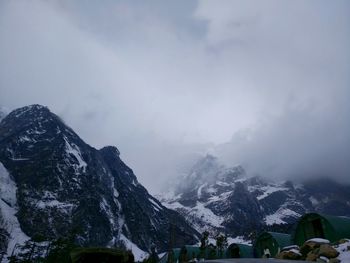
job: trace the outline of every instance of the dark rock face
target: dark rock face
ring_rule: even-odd
[[[156,199],[148,193],[142,185],[138,183],[137,179],[132,170],[123,163],[119,157],[119,151],[114,147],[109,147],[102,148],[100,151],[118,187],[118,200],[121,205],[121,212],[124,216],[125,222],[123,226],[123,231],[129,236],[131,236],[134,243],[143,244],[141,247],[145,247],[150,248],[152,244],[164,249],[164,241],[169,241],[172,233],[173,236],[173,246],[180,246],[189,243],[193,243],[194,238],[197,234],[186,222],[184,218],[177,213],[166,208]],[[173,232],[170,234],[169,230]]]
[[[120,158],[118,148],[110,146],[97,150],[85,143],[71,128],[67,127],[59,117],[52,113],[45,107],[38,105],[34,105],[14,110],[0,122],[0,161],[12,176],[17,186],[17,203],[18,209],[17,218],[24,233],[33,238],[47,240],[69,235],[75,235],[78,244],[93,246],[101,246],[114,245],[123,236],[130,240],[142,249],[148,250],[153,243],[161,250],[167,249],[170,237],[170,229],[175,227],[174,243],[179,244],[195,242],[198,233],[188,225],[179,214],[166,208],[147,192],[145,188],[139,184],[133,172]]]
[[[319,179],[299,184],[295,184],[289,181],[283,182],[276,182],[257,176],[249,177],[241,166],[229,168],[219,164],[218,160],[212,156],[206,156],[195,164],[189,173],[177,187],[173,197],[162,198],[163,205],[177,210],[185,216],[188,221],[200,232],[207,230],[214,233],[224,232],[231,236],[252,236],[261,230],[288,232],[292,230],[292,225],[304,213],[313,211],[333,215],[350,216],[350,186],[344,186],[330,180]],[[191,189],[185,186],[191,184]]]

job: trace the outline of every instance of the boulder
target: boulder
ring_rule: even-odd
[[[307,257],[307,256],[309,252],[319,248],[322,244],[329,244],[329,241],[325,239],[318,238],[314,238],[314,239],[307,240],[300,248],[300,252],[303,256],[304,258]],[[315,252],[314,254],[316,254]]]
[[[280,252],[276,257],[278,259],[283,259],[294,260],[298,260],[302,258],[301,252],[300,254],[299,251],[298,251],[294,249],[290,249],[292,250],[284,251]]]
[[[304,244],[304,245],[300,247],[300,253],[305,257],[313,250],[311,246],[312,245],[306,244]]]
[[[340,239],[338,243],[340,244],[343,244],[349,242],[349,240],[347,239],[342,239],[341,240]]]
[[[320,245],[324,244],[328,244],[330,243],[329,240],[319,238],[315,238],[313,239],[307,240],[304,244],[304,245],[308,245],[312,249],[320,247]]]
[[[334,248],[328,244],[322,244],[319,249],[318,254],[320,256],[324,256],[328,258],[328,259],[335,258],[339,255],[339,252]]]
[[[308,261],[316,261],[318,257],[318,255],[313,253],[313,251],[310,251],[307,255],[305,260]]]
[[[342,261],[337,258],[333,258],[329,260],[328,263],[339,263]]]

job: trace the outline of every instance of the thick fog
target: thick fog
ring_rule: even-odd
[[[107,145],[115,145],[121,150],[121,156],[133,169],[141,182],[152,192],[157,192],[164,183],[177,176],[201,154],[214,152],[230,165],[241,163],[251,172],[276,177],[331,176],[340,180],[350,181],[350,84],[350,4],[348,0],[328,1],[316,0],[300,1],[204,1],[15,1],[0,1],[0,106],[12,109],[34,103],[44,104],[59,115],[88,143],[98,148]]]

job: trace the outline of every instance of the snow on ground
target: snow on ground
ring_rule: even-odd
[[[348,241],[335,247],[336,250],[340,253],[338,257],[341,261],[342,262],[350,262],[350,250],[348,250],[348,247],[350,247],[350,240],[348,239],[346,240]]]
[[[264,193],[258,196],[257,197],[258,200],[261,200],[267,197],[271,194],[275,192],[288,190],[288,188],[277,186],[263,186],[265,187],[260,187],[259,190],[262,190]]]
[[[121,239],[124,243],[126,247],[126,248],[131,250],[135,258],[136,263],[138,260],[139,262],[148,257],[149,254],[146,252],[142,250],[135,244],[122,234],[120,236],[120,241]]]
[[[283,221],[283,218],[288,217],[300,217],[301,215],[287,208],[279,208],[274,214],[268,215],[266,216],[264,220],[266,224],[267,225],[280,224],[284,224],[287,222]]]
[[[17,219],[16,215],[17,211],[16,204],[17,203],[16,194],[17,188],[15,183],[10,176],[8,172],[1,162],[0,163],[0,212],[2,220],[0,227],[4,228],[10,235],[10,238],[7,249],[7,255],[11,255],[12,251],[16,244],[22,244],[30,238],[24,234]]]

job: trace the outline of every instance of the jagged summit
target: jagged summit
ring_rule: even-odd
[[[170,223],[175,222],[176,233],[173,242],[179,246],[196,242],[198,233],[185,222],[184,218],[177,213],[166,208],[153,197],[147,191],[138,181],[132,170],[120,158],[120,151],[115,146],[108,146],[98,150],[88,145],[56,115],[46,107],[39,105],[32,105],[15,110],[6,116],[0,124],[0,162],[6,172],[13,181],[8,185],[13,185],[17,200],[13,204],[4,202],[1,195],[0,202],[0,229],[9,239],[5,246],[10,249],[14,245],[11,225],[18,225],[24,236],[35,239],[39,237],[49,240],[75,233],[75,242],[82,245],[95,246],[110,246],[122,241],[128,247],[138,247],[147,251],[154,243],[160,251],[168,248]],[[13,211],[10,218],[8,211]]]
[[[81,140],[77,134],[69,127],[56,115],[50,111],[47,107],[35,104],[35,105],[28,106],[17,109],[11,112],[2,120],[0,128],[0,141],[11,136],[17,136],[18,141],[24,143],[36,142],[44,139],[52,141],[59,137],[63,140],[64,136],[67,137],[67,135],[74,137],[75,140]]]
[[[104,154],[109,154],[111,155],[119,158],[120,154],[120,152],[117,147],[113,146],[106,146],[100,149],[101,152],[104,152]]]
[[[52,115],[56,116],[46,107],[41,105],[35,104],[33,105],[27,106],[20,108],[16,109],[8,114],[7,116],[9,120],[15,119],[19,120],[24,119],[28,119],[32,121],[37,120],[42,120],[46,117]]]
[[[212,155],[208,154],[197,160],[197,161],[183,178],[181,182],[176,186],[175,193],[177,194],[184,193],[192,191],[196,191],[197,188],[202,185],[209,185],[216,184],[216,182],[221,182],[225,183],[232,182],[237,179],[245,175],[244,169],[240,166],[231,167],[227,167],[221,163],[218,158]]]
[[[195,163],[190,171],[178,184],[174,196],[165,196],[162,203],[169,208],[176,209],[200,232],[207,230],[213,233],[224,232],[232,236],[243,235],[248,237],[261,229],[284,231],[288,230],[288,224],[293,224],[303,213],[314,211],[327,214],[349,216],[350,206],[349,200],[350,196],[350,186],[343,186],[329,180],[317,180],[296,184],[290,181],[274,181],[267,178],[247,175],[242,166],[228,167],[220,164],[220,160],[215,157],[207,155]]]

